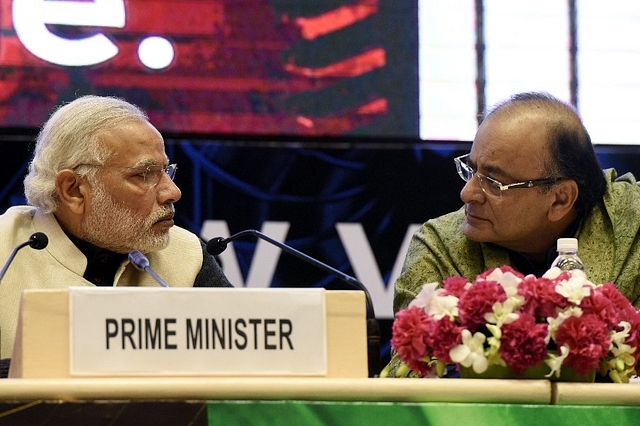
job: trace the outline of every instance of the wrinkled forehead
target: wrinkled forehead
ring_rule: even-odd
[[[162,165],[166,163],[167,155],[166,157],[164,141],[161,135],[157,129],[147,121],[132,120],[124,123],[116,127],[102,131],[99,135],[102,146],[109,151],[109,158],[116,159],[127,160],[127,163],[144,161],[147,165],[156,164]]]
[[[548,150],[554,120],[550,120],[548,112],[532,109],[521,108],[501,111],[488,116],[480,125],[473,143],[490,142],[496,145],[505,145],[506,148],[513,149],[524,149],[531,148],[535,150],[541,149]]]
[[[520,114],[505,113],[495,114],[488,117],[481,123],[473,143],[471,151],[471,159],[473,164],[490,169],[509,171],[509,174],[518,175],[518,171],[524,171],[532,173],[546,169],[547,163],[550,159],[550,128],[548,122],[537,111],[529,112],[523,110]]]

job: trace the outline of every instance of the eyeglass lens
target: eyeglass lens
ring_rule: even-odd
[[[166,167],[156,166],[148,166],[144,175],[145,183],[151,187],[155,187],[159,182],[163,174],[166,173],[171,180],[174,180],[177,168],[177,164],[172,164]]]
[[[475,175],[479,182],[481,188],[485,193],[497,197],[502,197],[502,191],[498,183],[490,180],[485,176],[474,171],[466,162],[468,155],[456,158],[456,164],[458,173],[465,182],[469,182],[473,177]]]

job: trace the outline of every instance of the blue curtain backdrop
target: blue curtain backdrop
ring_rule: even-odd
[[[351,142],[319,147],[300,143],[242,143],[219,140],[199,140],[167,139],[167,153],[180,166],[175,180],[182,190],[182,198],[176,205],[176,224],[199,234],[203,223],[208,220],[226,221],[230,234],[246,229],[261,229],[265,222],[281,221],[289,223],[286,243],[350,275],[354,272],[335,227],[335,223],[359,223],[364,229],[378,267],[386,285],[390,285],[389,276],[399,253],[400,245],[409,225],[418,224],[460,207],[459,192],[463,185],[456,173],[452,159],[469,149],[470,144],[421,144],[365,145]],[[0,173],[0,210],[25,202],[22,183],[33,146],[26,137],[2,140],[4,165]],[[346,288],[344,283],[295,257],[282,253],[270,285],[277,287],[318,286],[337,289]],[[616,167],[619,172],[631,171],[640,175],[640,153],[637,149],[617,147],[598,147],[598,154],[603,167]],[[245,280],[253,259],[257,239],[244,238],[233,243],[241,271]],[[391,320],[382,319],[383,361],[387,357]]]

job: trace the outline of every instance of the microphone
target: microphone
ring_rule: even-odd
[[[150,267],[148,258],[138,250],[132,250],[128,255],[131,262],[137,269],[146,271],[148,273],[163,287],[169,288],[168,284],[163,281]]]
[[[366,302],[367,324],[368,356],[368,367],[369,377],[376,377],[380,371],[380,329],[376,318],[372,299],[368,290],[361,282],[354,277],[346,274],[292,247],[274,239],[256,230],[250,229],[241,231],[226,238],[216,237],[208,241],[206,245],[206,249],[209,254],[216,256],[223,252],[229,243],[241,237],[248,235],[252,235],[268,242],[278,247],[284,251],[321,269],[335,276],[355,288],[364,292]]]
[[[29,246],[36,250],[40,250],[44,248],[48,245],[48,238],[45,233],[40,232],[36,232],[30,236],[29,240],[25,241],[14,248],[7,259],[0,273],[0,283],[4,276],[9,266],[12,262],[14,258],[18,251],[24,247]]]

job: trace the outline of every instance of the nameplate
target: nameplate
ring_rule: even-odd
[[[72,376],[121,375],[327,375],[325,309],[324,289],[176,288],[88,288],[72,287],[69,292],[70,304],[70,372]]]

